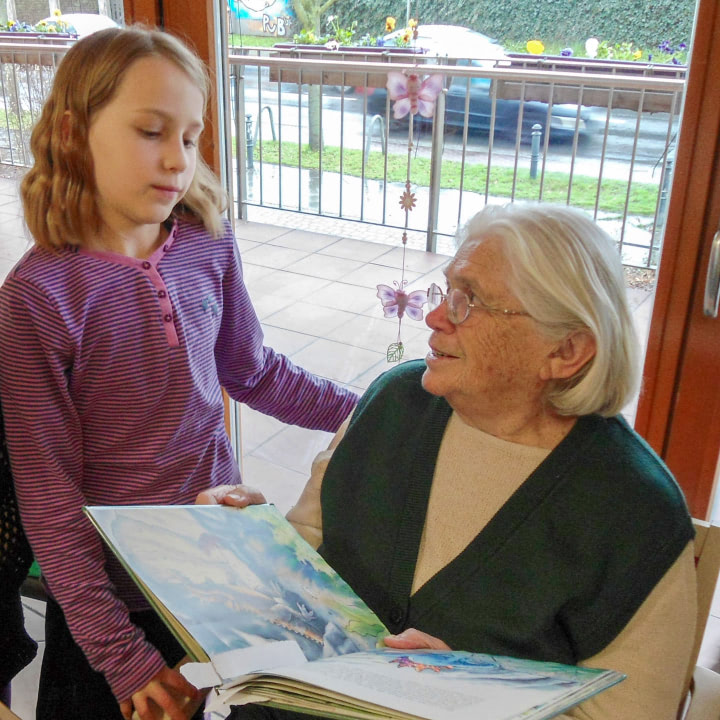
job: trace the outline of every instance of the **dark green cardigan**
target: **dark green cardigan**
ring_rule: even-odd
[[[605,648],[619,633],[694,535],[684,497],[664,464],[622,418],[581,417],[563,441],[547,457],[460,555],[411,596],[411,587],[438,450],[451,410],[445,400],[426,393],[421,386],[424,361],[413,361],[399,365],[376,380],[359,403],[345,437],[334,452],[322,482],[323,544],[319,551],[394,633],[413,626],[442,639],[453,648],[575,664]]]

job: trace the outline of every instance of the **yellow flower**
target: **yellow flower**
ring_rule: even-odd
[[[409,28],[414,30],[418,25],[418,20],[416,19],[409,19],[408,24]]]
[[[410,40],[412,36],[412,31],[410,28],[406,28],[402,36],[402,41],[405,43],[409,43]]]
[[[642,55],[642,51],[639,49],[633,53],[633,58],[636,60],[640,59]]]
[[[534,54],[538,54],[538,55],[543,53],[545,49],[544,45],[541,41],[537,40],[529,40],[526,46],[529,53]]]
[[[62,14],[60,9],[55,9],[52,14],[54,15],[52,16],[58,17]]]
[[[385,26],[387,34],[391,32],[395,29],[396,23],[395,17],[389,16],[386,19],[386,24]]]

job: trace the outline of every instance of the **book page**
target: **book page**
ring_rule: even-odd
[[[88,515],[125,566],[160,602],[191,635],[210,658],[228,650],[279,640],[295,640],[309,660],[374,648],[388,631],[357,595],[298,534],[273,505],[257,505],[241,509],[224,506],[193,505],[189,506],[129,506],[85,508]]]
[[[319,714],[332,713],[334,705],[329,696],[339,694],[374,705],[389,708],[398,711],[397,717],[409,716],[431,720],[511,720],[515,718],[538,720],[552,717],[572,705],[621,680],[623,676],[614,672],[462,652],[381,650],[334,658],[253,677],[245,685],[249,691],[281,703],[284,695],[302,691],[303,685],[312,685],[326,690],[316,709]],[[223,698],[226,704],[236,703],[241,699],[230,691]]]

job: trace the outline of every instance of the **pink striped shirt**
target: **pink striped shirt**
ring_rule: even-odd
[[[116,254],[68,248],[56,254],[34,247],[19,261],[0,291],[0,389],[15,483],[24,526],[51,593],[62,607],[72,633],[94,668],[104,673],[116,697],[126,699],[164,666],[160,655],[128,620],[128,611],[148,606],[82,513],[82,505],[191,503],[206,486],[239,482],[239,472],[225,429],[221,386],[236,400],[288,423],[334,432],[356,404],[356,395],[298,367],[263,344],[262,331],[243,281],[240,261],[230,227],[220,239],[211,239],[200,225],[179,221],[163,246],[145,261]]]

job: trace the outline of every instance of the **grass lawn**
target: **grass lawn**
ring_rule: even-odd
[[[497,197],[512,197],[513,182],[515,182],[515,199],[539,200],[540,176],[532,180],[526,172],[520,173],[514,178],[513,168],[492,166],[488,188],[489,195]],[[654,216],[659,190],[657,185],[646,183],[633,183],[627,212],[634,215]],[[620,213],[624,211],[627,193],[627,182],[608,179],[602,181],[599,191],[599,210]],[[594,208],[598,191],[597,178],[574,174],[570,204],[582,208]],[[542,201],[565,203],[568,197],[569,174],[560,172],[545,172]],[[463,183],[463,190],[485,194],[488,168],[483,164],[470,164],[466,162]],[[462,166],[459,161],[443,160],[440,186],[444,189],[460,189]],[[405,183],[407,170],[407,154],[389,154],[387,158],[387,181]],[[343,174],[350,176],[362,177],[363,151],[358,149],[345,149],[342,153]],[[430,158],[415,157],[411,162],[411,178],[414,185],[427,187],[430,183]],[[370,153],[364,168],[364,178],[379,180],[384,179],[385,157],[380,151]],[[339,147],[327,146],[322,151],[322,170],[329,172],[340,172],[341,151]],[[298,143],[283,142],[281,159],[284,166],[299,167]],[[263,163],[279,164],[280,149],[278,141],[264,141],[262,145]],[[319,153],[303,145],[302,150],[302,167],[306,169],[319,169]],[[259,157],[259,148],[255,148],[255,158]]]

